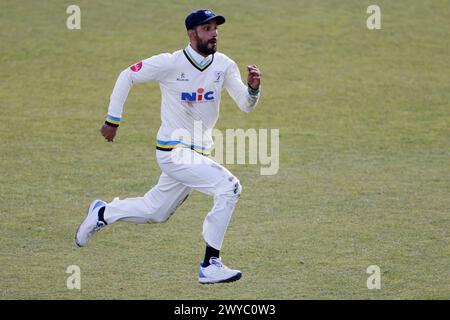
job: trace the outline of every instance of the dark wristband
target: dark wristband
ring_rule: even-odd
[[[116,124],[109,122],[106,120],[104,123],[104,124],[112,127],[116,127],[116,128],[120,126],[117,124]]]
[[[258,87],[257,89],[253,89],[248,83],[248,91],[250,95],[256,95],[254,96],[258,95],[259,91],[260,88]]]

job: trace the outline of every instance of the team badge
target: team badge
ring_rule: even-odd
[[[214,74],[214,82],[220,82],[222,80],[224,73],[223,71],[215,71]]]

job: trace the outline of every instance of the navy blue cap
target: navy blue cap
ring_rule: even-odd
[[[224,17],[219,15],[215,15],[211,10],[206,9],[203,9],[192,12],[186,17],[185,24],[187,30],[191,29],[196,26],[199,25],[206,23],[212,20],[215,20],[219,26],[220,25],[222,24],[226,21]]]

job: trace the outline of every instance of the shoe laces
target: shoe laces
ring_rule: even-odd
[[[214,265],[220,268],[226,268],[226,266],[222,263],[221,258],[220,258],[212,257],[214,258],[210,258],[210,264]]]

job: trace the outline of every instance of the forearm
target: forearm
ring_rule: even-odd
[[[233,62],[229,67],[226,73],[226,78],[224,84],[228,92],[233,99],[241,110],[248,113],[252,111],[256,106],[259,100],[261,88],[259,79],[260,75],[259,71],[256,66],[253,65],[248,67],[249,72],[251,72],[251,76],[250,73],[247,80],[247,85],[243,83],[237,65]],[[250,87],[250,83],[252,83],[254,87]],[[254,80],[257,78],[257,81]]]
[[[261,89],[259,88],[256,90],[244,85],[240,80],[240,84],[235,85],[230,88],[229,92],[233,99],[241,110],[248,113],[252,111],[256,106],[259,100],[260,96]]]
[[[125,69],[127,70],[122,71],[118,78],[116,82],[112,93],[110,97],[110,101],[108,109],[108,114],[106,119],[106,123],[113,126],[119,126],[122,116],[124,105],[130,91],[133,85],[133,81],[131,77],[129,69]]]

